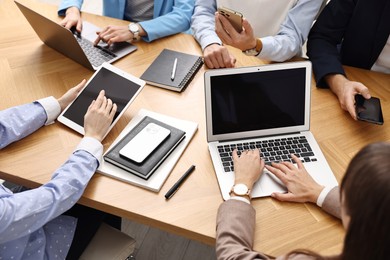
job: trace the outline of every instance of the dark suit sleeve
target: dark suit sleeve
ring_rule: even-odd
[[[355,3],[354,0],[331,0],[327,6],[324,9],[313,26],[308,38],[307,50],[307,54],[313,65],[313,70],[316,81],[318,87],[328,87],[324,80],[324,77],[329,74],[341,74],[345,75],[340,56],[339,49],[355,7]]]
[[[234,200],[226,200],[219,208],[217,218],[216,250],[217,259],[269,259],[268,257],[260,253],[253,251],[253,245],[255,225],[255,219],[256,213],[253,207],[245,202]]]

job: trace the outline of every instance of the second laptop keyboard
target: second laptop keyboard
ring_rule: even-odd
[[[236,149],[239,156],[244,150],[250,150],[259,149],[261,157],[265,162],[265,163],[269,165],[273,162],[277,163],[283,161],[295,163],[291,156],[292,153],[297,156],[303,163],[308,162],[317,161],[317,159],[305,136],[300,136],[296,137],[292,137],[258,141],[251,141],[240,143],[221,145],[217,146],[219,153],[225,172],[229,172],[234,171],[232,155],[232,151]]]
[[[116,55],[108,50],[99,46],[94,46],[93,43],[81,37],[77,36],[75,37],[80,45],[84,51],[87,57],[93,66],[97,67],[101,65],[105,62],[109,61],[116,57]]]

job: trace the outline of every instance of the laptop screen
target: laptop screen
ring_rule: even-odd
[[[258,134],[271,135],[278,134],[276,129],[283,129],[280,133],[285,133],[289,131],[293,131],[296,126],[303,126],[308,123],[308,117],[310,102],[308,95],[307,86],[310,91],[310,82],[307,77],[308,69],[305,65],[292,68],[262,70],[242,71],[236,74],[236,70],[246,70],[242,68],[233,69],[231,73],[225,73],[207,76],[206,89],[206,96],[209,95],[209,104],[206,113],[209,113],[208,118],[208,130],[214,136],[221,136],[235,134],[241,137],[240,133],[249,133],[254,131]],[[311,71],[309,70],[309,80],[311,76]]]
[[[305,68],[297,68],[280,71],[271,71],[219,76],[215,76],[211,78],[211,83],[212,87],[211,91],[213,124],[213,134],[220,134],[257,130],[300,125],[304,124],[305,92]]]

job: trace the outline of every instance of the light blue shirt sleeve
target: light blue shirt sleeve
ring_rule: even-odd
[[[79,200],[87,184],[99,165],[102,156],[103,146],[98,140],[90,137],[84,137],[68,160],[58,169],[54,173],[50,181],[38,188],[29,190],[14,194],[0,183],[0,259],[64,259],[70,247],[77,221],[72,217],[60,215],[70,208]],[[60,112],[60,107],[56,99],[49,97],[30,104],[14,107],[0,112],[0,143],[2,148],[10,143],[16,141],[33,132],[45,124],[48,124],[55,120]]]
[[[191,20],[191,27],[193,35],[200,45],[203,51],[208,45],[215,43],[221,45],[222,45],[222,42],[217,35],[215,31],[215,20],[214,15],[217,9],[215,0],[195,0],[195,4],[194,13]]]
[[[3,209],[0,213],[0,244],[12,240],[28,235],[37,230],[56,217],[57,217],[72,207],[78,200],[81,196],[88,182],[98,166],[98,161],[90,153],[83,150],[77,150],[53,175],[52,180],[38,188],[14,194],[2,194],[0,201],[0,208]]]
[[[34,132],[45,124],[50,124],[57,118],[60,112],[60,106],[54,97],[49,97],[44,99],[41,99],[33,103],[23,105],[14,107],[1,111],[0,112],[0,149],[1,149],[13,142],[17,141],[25,137]]]
[[[262,50],[258,56],[258,58],[275,61],[282,62],[291,58],[297,55],[300,55],[302,47],[306,40],[313,22],[317,15],[323,3],[323,0],[299,0],[296,5],[291,8],[288,13],[276,36],[270,36],[261,38],[263,45]]]
[[[53,259],[57,257],[64,259],[70,247],[76,225],[74,218],[60,215],[73,206],[79,199],[83,193],[88,182],[93,175],[97,168],[102,154],[103,148],[102,144],[94,138],[84,137],[75,151],[65,163],[58,169],[54,173],[51,180],[47,183],[38,188],[29,190],[14,194],[1,185],[0,188],[0,216],[0,247],[6,250],[0,250],[0,258],[3,259],[41,259]]]
[[[273,36],[262,37],[263,48],[258,57],[262,59],[277,61],[285,61],[297,55],[301,54],[301,48],[306,40],[312,24],[318,13],[324,1],[322,0],[299,0],[289,11],[278,32],[277,35]],[[221,44],[221,41],[215,31],[215,20],[214,15],[216,11],[216,0],[212,0],[211,4],[209,0],[196,0],[194,12],[191,23],[191,28],[195,38],[201,46],[202,50],[207,46],[213,43]]]

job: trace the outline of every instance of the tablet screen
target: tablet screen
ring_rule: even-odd
[[[68,119],[81,126],[84,126],[84,116],[91,102],[96,99],[100,91],[104,89],[106,97],[111,99],[117,106],[117,111],[114,117],[114,121],[142,86],[103,67],[102,67],[91,80],[78,97],[74,101],[68,109],[63,113],[63,117]]]

